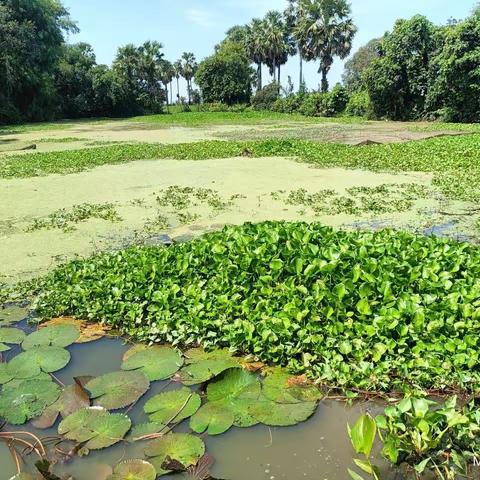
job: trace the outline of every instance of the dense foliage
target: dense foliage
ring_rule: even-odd
[[[230,42],[224,44],[211,56],[201,62],[195,76],[195,80],[202,92],[203,100],[208,103],[220,102],[228,105],[246,103],[250,101],[253,72],[248,59],[243,48],[236,43]]]
[[[331,385],[376,390],[386,390],[407,385],[429,388],[460,387],[467,390],[476,389],[480,384],[478,350],[480,250],[470,245],[388,231],[374,233],[338,231],[316,224],[270,223],[229,227],[220,233],[210,234],[199,240],[171,247],[135,248],[117,253],[102,254],[87,260],[75,261],[57,269],[43,281],[37,307],[46,317],[67,314],[106,322],[137,339],[182,344],[200,343],[210,347],[216,345],[254,354],[264,361],[287,365],[297,371],[308,371],[314,378]]]

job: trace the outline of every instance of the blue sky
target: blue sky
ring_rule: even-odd
[[[247,23],[252,17],[264,15],[270,9],[284,10],[286,0],[64,0],[64,4],[70,11],[72,18],[77,21],[81,30],[80,34],[69,37],[71,42],[84,41],[92,44],[97,55],[97,62],[110,64],[118,47],[127,43],[139,44],[146,40],[157,40],[164,44],[166,57],[174,62],[184,51],[193,51],[199,60],[210,54],[214,45],[222,39],[226,30],[232,25]],[[476,0],[351,0],[354,19],[359,29],[354,46],[354,50],[372,38],[379,36],[391,28],[396,18],[408,18],[418,13],[423,14],[436,23],[444,23],[450,18],[464,18],[473,8]],[[316,65],[312,63],[306,66],[306,80],[309,88],[317,88],[319,81]],[[284,83],[290,74],[297,85],[298,81],[298,60],[293,57],[282,73]],[[337,59],[328,79],[333,83],[340,80],[343,69],[343,62]]]

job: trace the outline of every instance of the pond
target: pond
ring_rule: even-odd
[[[377,414],[381,406],[370,403],[347,407],[344,402],[322,400],[311,418],[293,427],[269,427],[265,425],[258,425],[248,428],[232,428],[225,433],[217,436],[202,435],[207,451],[216,460],[211,470],[214,478],[236,480],[273,480],[278,479],[345,480],[349,478],[347,467],[352,467],[353,452],[347,432],[347,423],[354,424],[358,417],[367,410]],[[58,381],[67,385],[72,384],[75,377],[98,376],[119,370],[124,354],[132,346],[120,338],[105,337],[94,342],[70,345],[68,349],[71,355],[69,365],[54,374]],[[55,474],[62,477],[67,474],[78,480],[106,479],[111,471],[110,467],[125,459],[144,458],[143,452],[146,442],[125,443],[121,442],[109,448],[91,452],[86,456],[75,456],[67,462],[59,462],[54,468]],[[157,381],[151,383],[149,390],[134,406],[120,412],[127,412],[134,425],[148,422],[143,407],[147,400],[159,393],[181,388],[177,382]],[[6,444],[0,442],[0,464],[2,468],[1,478],[8,479],[16,474],[15,464]],[[36,429],[30,423],[25,426],[8,427],[7,430],[28,431],[40,437],[57,436],[58,420],[52,428],[45,430]],[[26,457],[25,471],[34,472],[34,454]],[[6,361],[22,350],[15,346],[3,356]],[[189,431],[188,422],[184,422],[175,428],[176,432]],[[180,478],[172,474],[161,477],[167,479]],[[17,325],[28,331],[25,321]],[[384,470],[382,478],[389,478],[390,474]]]

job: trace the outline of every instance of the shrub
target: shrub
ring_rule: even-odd
[[[277,99],[272,106],[272,110],[281,113],[297,113],[299,110],[303,100],[305,94],[293,94],[286,97]]]
[[[371,116],[372,112],[372,108],[369,95],[367,91],[358,91],[350,95],[349,100],[346,107],[345,114],[352,116],[360,116],[367,117]]]
[[[339,114],[344,112],[349,100],[349,95],[347,89],[340,84],[337,83],[331,91],[327,95],[327,116]]]
[[[278,82],[272,82],[272,83],[257,91],[252,100],[252,105],[255,110],[270,110],[278,99],[280,98],[280,90]]]

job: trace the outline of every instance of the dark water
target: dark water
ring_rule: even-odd
[[[347,433],[347,423],[353,424],[365,409],[375,413],[381,408],[372,404],[363,404],[348,408],[344,403],[333,401],[324,401],[310,420],[294,427],[270,428],[262,425],[245,429],[234,428],[222,435],[213,437],[203,436],[207,450],[216,460],[212,473],[219,478],[233,480],[327,480],[348,480],[347,466],[354,469],[352,459],[354,454]],[[88,344],[73,345],[69,348],[72,358],[68,366],[55,374],[64,384],[71,384],[74,376],[97,375],[119,370],[124,352],[130,347],[121,340],[107,338]],[[66,464],[58,464],[54,470],[57,475],[68,473],[76,480],[104,480],[105,465],[114,465],[122,460],[130,458],[143,458],[144,441],[133,444],[121,443],[107,449],[90,453],[88,457],[76,458]],[[147,399],[162,390],[180,388],[176,383],[154,382],[150,390],[128,414],[134,424],[149,421],[142,407]],[[6,445],[0,442],[0,479],[8,479],[16,473],[14,464]],[[15,428],[19,430],[28,430],[42,437],[56,434],[57,425],[49,430],[38,430],[29,425]],[[188,421],[178,427],[177,431],[188,431]],[[171,479],[179,477],[167,476],[162,478]]]

